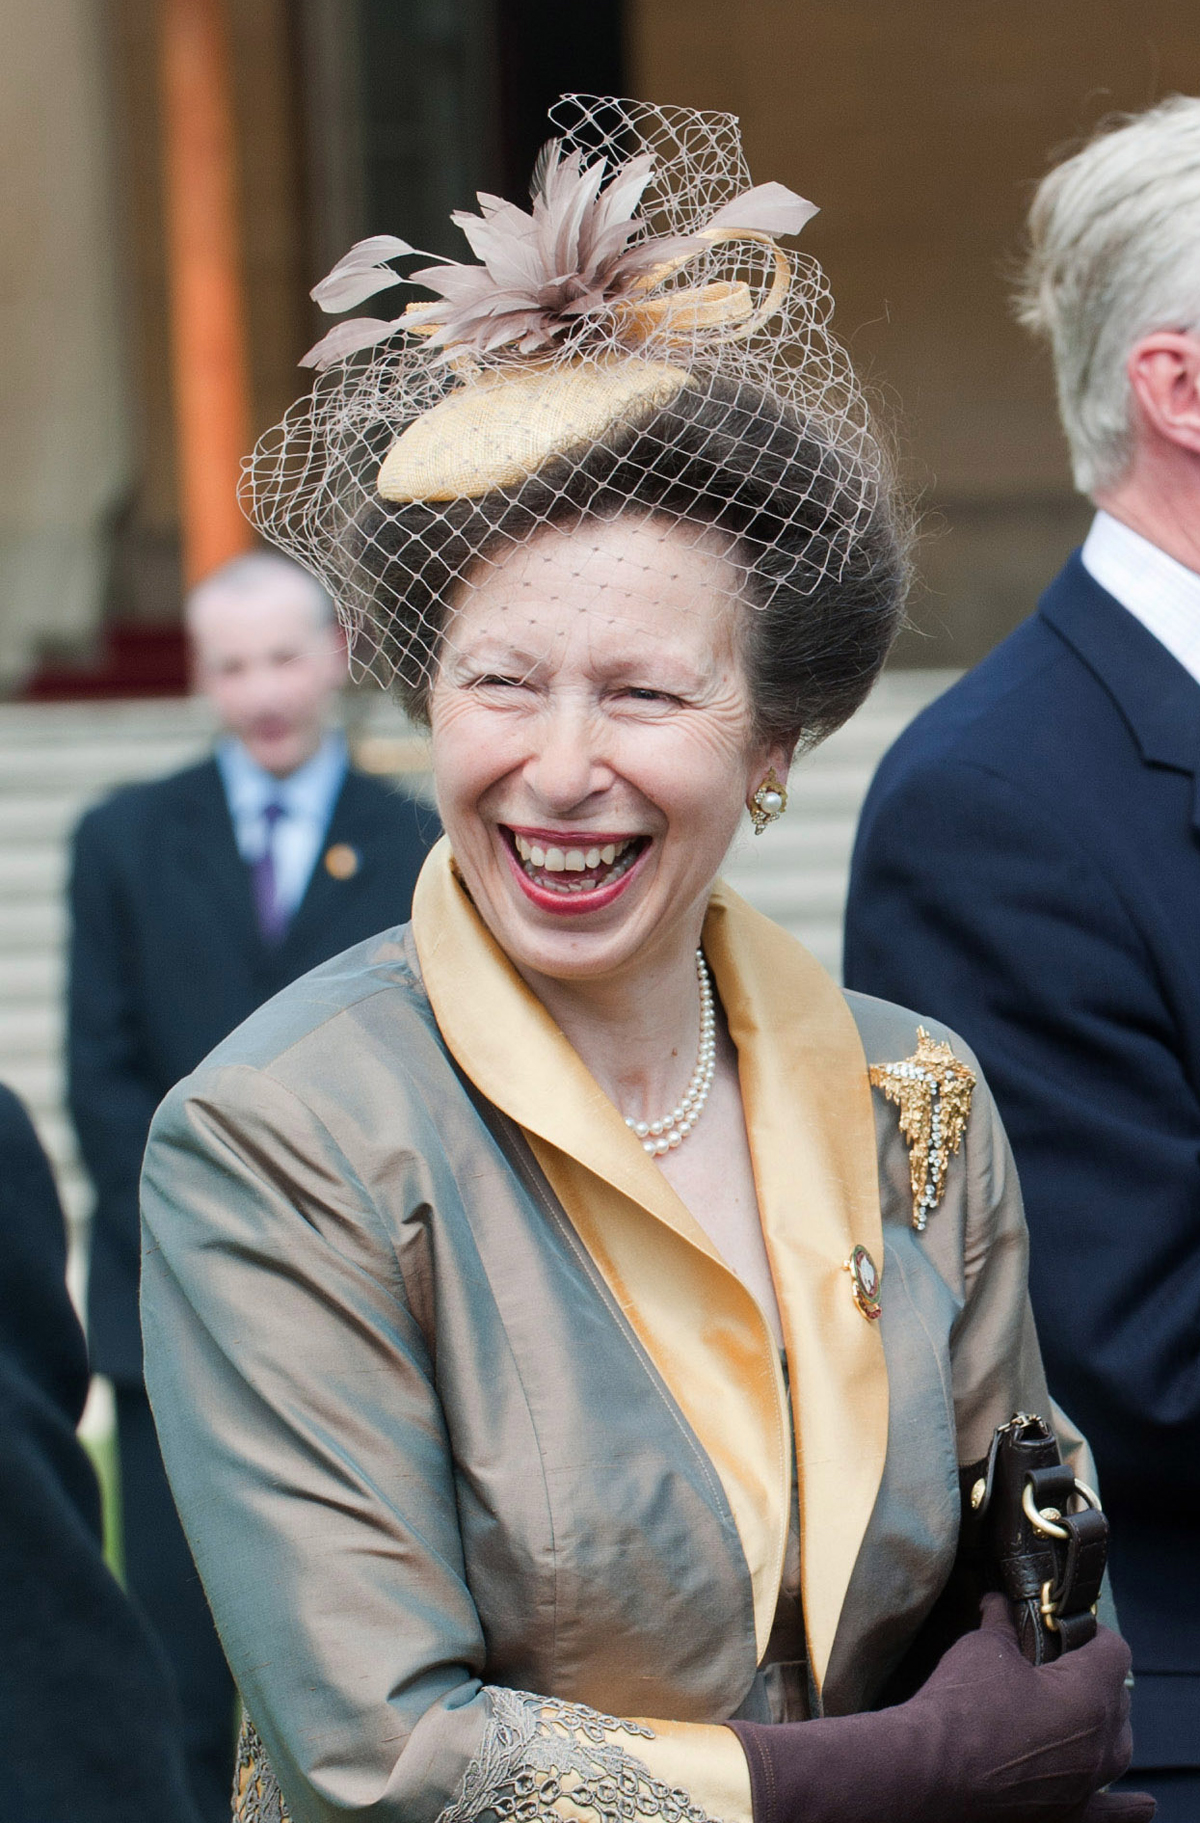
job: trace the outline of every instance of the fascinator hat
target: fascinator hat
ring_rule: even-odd
[[[247,465],[246,492],[258,529],[321,578],[338,606],[357,666],[398,687],[410,710],[425,714],[430,680],[453,633],[453,602],[508,551],[548,528],[632,510],[667,531],[680,520],[722,538],[730,591],[764,618],[783,594],[791,620],[792,672],[805,669],[796,615],[806,622],[805,648],[830,639],[819,604],[838,598],[851,571],[874,575],[875,617],[895,626],[902,559],[879,514],[886,501],[884,465],[848,360],[827,330],[831,301],[818,265],[787,245],[817,210],[781,183],[751,184],[735,116],[568,95],[550,111],[554,133],[537,160],[528,208],[481,193],[477,213],[455,213],[475,262],[435,261],[390,234],[356,244],[311,294],[331,314],[407,284],[431,293],[392,316],[340,320],[303,360],[318,376],[313,390],[261,442]],[[876,656],[842,653],[863,695],[891,635]]]

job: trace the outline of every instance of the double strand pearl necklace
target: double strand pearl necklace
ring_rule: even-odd
[[[626,1124],[642,1142],[645,1153],[660,1156],[680,1145],[698,1121],[708,1098],[715,1074],[716,1060],[715,1017],[711,978],[701,950],[697,949],[695,956],[701,1006],[699,1047],[696,1065],[687,1089],[669,1115],[649,1122],[626,1118]]]

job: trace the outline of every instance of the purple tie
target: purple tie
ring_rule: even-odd
[[[266,841],[262,855],[251,864],[251,883],[259,930],[265,942],[277,944],[285,933],[288,921],[287,909],[278,896],[274,853],[275,833],[278,822],[286,814],[285,805],[273,800],[265,806],[262,814],[267,827]]]

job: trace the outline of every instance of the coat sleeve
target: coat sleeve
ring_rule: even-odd
[[[996,1428],[1020,1412],[1036,1413],[1050,1423],[1075,1474],[1092,1486],[1097,1478],[1091,1446],[1050,1395],[1029,1293],[1029,1238],[1016,1164],[997,1106],[977,1059],[962,1042],[949,1033],[952,1049],[974,1069],[976,1076],[966,1154],[965,1221],[961,1247],[942,1267],[961,1292],[962,1306],[949,1340],[959,1464],[976,1463],[986,1454]],[[935,1216],[926,1237],[939,1235]]]
[[[1147,1500],[1158,1482],[1176,1501],[1184,1488],[1200,1489],[1200,1352],[1195,1344],[1200,1295],[1200,1110],[1156,972],[1129,910],[1077,837],[1003,778],[972,764],[946,761],[918,768],[872,794],[858,835],[847,918],[845,975],[853,987],[925,1009],[960,1029],[979,1055],[995,1093],[1018,1163],[1031,1237],[1031,1289],[1051,1388],[1092,1441],[1108,1497],[1127,1481]]]
[[[959,1462],[972,1463],[987,1453],[995,1429],[1021,1410],[1051,1418],[1051,1403],[1028,1291],[1028,1235],[1015,1163],[995,1102],[977,1060],[961,1042],[952,1040],[952,1048],[977,1071],[966,1149],[965,1220],[961,1247],[943,1267],[946,1276],[961,1277],[962,1308],[949,1337]],[[941,1238],[935,1211],[923,1240],[933,1250]],[[1079,1442],[1073,1432],[1064,1442]]]
[[[104,1563],[100,1541],[100,1502],[94,1473],[75,1432],[88,1385],[84,1338],[67,1294],[64,1222],[49,1167],[26,1115],[10,1092],[0,1089],[0,1639],[0,1752],[6,1805],[43,1823],[190,1823],[195,1815],[186,1787],[179,1722],[157,1647]]]
[[[227,1655],[294,1822],[467,1823],[527,1793],[530,1823],[555,1817],[553,1799],[529,1794],[542,1777],[566,1778],[586,1819],[605,1780],[626,1779],[648,1818],[668,1806],[670,1787],[690,1786],[698,1814],[749,1820],[749,1778],[735,1738],[724,1728],[639,1726],[533,1694],[486,1685],[486,1643],[468,1585],[457,1521],[453,1464],[428,1341],[410,1311],[392,1243],[367,1190],[316,1115],[266,1070],[215,1064],[173,1091],[157,1115],[143,1179],[143,1319],[147,1379],[170,1479]],[[403,1204],[435,1220],[434,1193],[421,1156],[396,1150]]]

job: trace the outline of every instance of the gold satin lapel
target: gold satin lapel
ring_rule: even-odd
[[[425,985],[444,1039],[472,1079],[492,1102],[529,1132],[540,1136],[650,1211],[717,1262],[711,1243],[637,1141],[579,1056],[491,937],[454,871],[446,837],[431,850],[419,877],[413,900],[413,931]]]
[[[445,837],[430,854],[419,877],[413,904],[413,933],[427,993],[446,1044],[478,1089],[524,1129],[536,1158],[598,1270],[710,1459],[734,1518],[751,1578],[759,1658],[769,1638],[779,1591],[790,1502],[791,1443],[781,1371],[772,1336],[756,1301],[726,1265],[557,1026],[494,942],[454,872]]]
[[[781,1425],[782,1381],[771,1335],[756,1302],[727,1267],[566,1039],[491,938],[456,877],[444,838],[426,861],[414,897],[413,932],[430,1001],[449,1049],[484,1094],[523,1128],[553,1190],[720,1477],[750,1567],[760,1657],[770,1630],[782,1567],[789,1500],[790,1441]],[[845,1595],[881,1482],[887,1443],[888,1385],[881,1335],[858,1311],[843,1263],[859,1243],[884,1267],[873,1114],[865,1059],[856,1025],[837,986],[802,946],[718,882],[705,920],[704,945],[736,1048],[762,1224],[788,1350],[800,1496],[803,1600],[811,1669],[821,1688]]]
[[[855,1244],[865,1245],[882,1271],[884,1258],[874,1122],[866,1060],[853,1018],[838,987],[802,946],[718,882],[704,926],[704,947],[739,1056],[739,1070],[763,1228],[782,1320],[789,1363],[800,1494],[802,1593],[811,1667],[819,1689],[823,1681],[847,1588],[881,1484],[887,1445],[888,1381],[880,1325],[866,1320],[854,1302],[844,1262]]]

